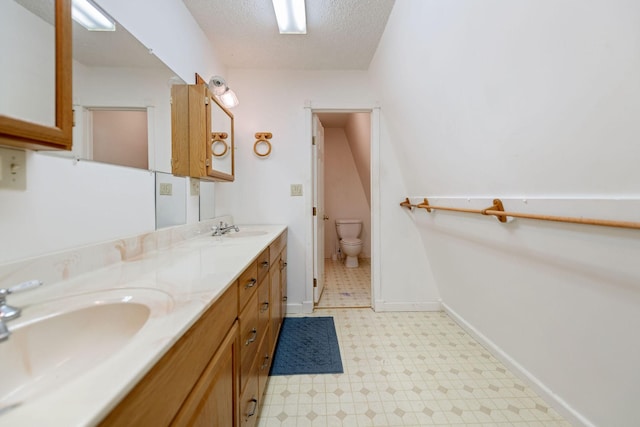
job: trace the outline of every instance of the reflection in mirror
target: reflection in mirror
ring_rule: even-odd
[[[170,85],[176,82],[182,83],[172,71],[118,23],[115,32],[89,31],[74,21],[73,32],[73,101],[76,118],[73,155],[79,158],[153,170],[170,172],[171,140]]]
[[[179,225],[186,223],[186,178],[182,177],[177,177],[167,173],[156,172],[156,183],[155,187],[156,197],[156,229]]]
[[[54,0],[1,0],[0,5],[0,26],[2,33],[0,40],[0,56],[2,63],[0,70],[0,115],[2,115],[48,126],[55,126],[55,25]]]
[[[200,183],[199,208],[199,217],[200,221],[211,219],[215,217],[214,203],[214,189],[215,187],[213,182],[209,182],[202,180]]]
[[[212,134],[211,157],[212,169],[226,174],[233,175],[233,158],[234,154],[233,139],[232,119],[230,115],[223,107],[219,105],[215,97],[211,97],[213,101],[211,111],[211,130]]]

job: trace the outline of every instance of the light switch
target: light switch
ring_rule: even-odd
[[[193,196],[199,196],[200,192],[200,181],[196,179],[191,178],[190,181],[190,195]]]
[[[291,184],[290,190],[291,196],[302,196],[303,193],[302,184]]]
[[[16,190],[26,190],[26,155],[24,151],[4,148],[0,148],[0,188]]]
[[[168,196],[172,195],[172,184],[170,183],[160,183],[159,188],[159,194],[162,195],[168,195]]]

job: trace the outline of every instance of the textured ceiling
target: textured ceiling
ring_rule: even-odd
[[[307,35],[283,35],[279,34],[271,0],[183,0],[185,4],[213,44],[223,63],[232,68],[343,70],[363,70],[367,69],[379,42],[395,0],[306,0],[307,22]]]

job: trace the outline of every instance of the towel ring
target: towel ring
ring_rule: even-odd
[[[256,133],[255,136],[257,139],[254,144],[253,150],[256,155],[260,157],[267,157],[271,154],[272,146],[269,140],[272,138],[272,134],[267,132],[263,132],[261,133]],[[262,145],[266,145],[266,151],[261,152],[258,148]]]
[[[216,157],[223,157],[228,151],[229,147],[226,141],[228,134],[225,132],[219,132],[221,133],[213,132],[212,135],[212,143],[211,147],[212,155]],[[216,145],[222,145],[222,151],[216,151]]]

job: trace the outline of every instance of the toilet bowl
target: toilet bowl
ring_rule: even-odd
[[[358,256],[362,250],[362,241],[358,238],[362,229],[362,220],[356,219],[336,219],[336,229],[339,240],[339,243],[342,253],[346,255],[345,266],[351,268],[359,267]]]

